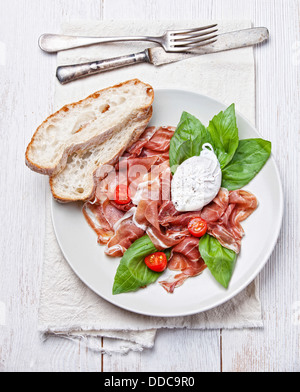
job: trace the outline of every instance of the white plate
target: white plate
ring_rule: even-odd
[[[280,230],[283,213],[283,196],[282,187],[277,167],[272,156],[263,169],[245,189],[255,194],[259,202],[259,208],[242,224],[246,234],[242,242],[242,247],[230,285],[227,290],[217,283],[208,270],[198,277],[188,279],[182,287],[176,289],[174,294],[168,294],[158,283],[136,292],[112,296],[112,290],[114,278],[120,259],[107,257],[104,253],[104,247],[97,244],[97,239],[96,235],[86,222],[81,210],[81,205],[76,203],[67,205],[60,204],[52,200],[52,216],[56,235],[64,256],[74,271],[83,282],[96,293],[113,304],[130,311],[146,315],[168,317],[189,315],[205,311],[220,305],[230,299],[252,282],[267,262],[276,244]],[[177,126],[183,111],[187,111],[197,117],[206,125],[212,117],[222,110],[227,109],[225,105],[205,96],[181,90],[158,90],[155,97],[154,115],[150,125],[165,126]],[[237,116],[240,139],[261,137],[257,131],[241,115]],[[166,271],[164,279],[173,273]]]

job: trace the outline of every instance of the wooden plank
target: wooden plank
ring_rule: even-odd
[[[0,246],[1,252],[1,271],[0,300],[6,307],[6,324],[0,327],[0,371],[62,371],[101,370],[101,356],[86,352],[83,344],[75,344],[67,340],[51,339],[45,343],[41,343],[37,331],[37,317],[43,255],[45,203],[46,178],[30,172],[24,165],[24,152],[34,130],[44,118],[52,112],[54,91],[55,57],[43,54],[38,48],[37,43],[39,35],[45,32],[58,32],[62,21],[73,17],[92,18],[102,18],[102,3],[98,0],[90,0],[89,5],[81,0],[47,1],[34,0],[26,1],[11,0],[1,2],[0,13],[2,17],[0,29],[0,40],[6,48],[6,65],[0,65],[0,103],[1,107],[0,122],[1,141],[0,146],[1,184],[0,200],[2,206],[0,214],[1,222]]]
[[[106,372],[175,372],[220,372],[220,336],[218,331],[206,330],[201,331],[177,330],[160,330],[157,334],[155,345],[153,349],[135,353],[133,352],[125,356],[118,355],[114,355],[110,357],[104,355],[104,366],[103,370]]]
[[[207,20],[211,19],[214,6],[213,2],[209,0],[151,0],[104,0],[104,9],[103,18],[106,20],[133,20],[137,19],[144,20],[183,20],[198,19]]]

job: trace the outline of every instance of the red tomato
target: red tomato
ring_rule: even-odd
[[[167,267],[167,262],[168,262],[166,254],[162,252],[157,252],[146,257],[145,260],[147,267],[156,272],[163,272]]]
[[[191,234],[196,237],[201,237],[205,235],[207,231],[207,225],[206,221],[199,217],[198,217],[191,219],[188,226],[188,229]]]
[[[124,205],[130,203],[131,201],[130,191],[128,186],[124,184],[123,184],[116,186],[115,195],[115,201],[117,204]]]

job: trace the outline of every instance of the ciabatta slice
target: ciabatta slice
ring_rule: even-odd
[[[69,157],[67,164],[63,171],[50,178],[50,185],[54,198],[61,202],[85,201],[89,199],[93,196],[95,188],[95,183],[94,179],[96,174],[99,175],[100,169],[106,165],[114,165],[127,148],[137,141],[146,128],[152,116],[152,106],[142,120],[132,122],[118,132],[114,134],[103,143],[97,146],[81,151],[75,153]]]
[[[26,153],[26,163],[28,167],[37,172],[52,176],[60,172],[65,166],[67,162],[68,156],[77,151],[83,150],[100,144],[120,131],[131,122],[138,121],[151,106],[154,98],[154,92],[151,86],[136,79],[111,87],[107,88],[98,92],[79,102],[67,105],[47,119],[37,130],[28,146]]]

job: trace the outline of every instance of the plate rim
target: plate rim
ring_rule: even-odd
[[[213,306],[209,305],[205,306],[200,310],[191,310],[184,313],[160,314],[156,313],[156,314],[134,309],[130,307],[120,304],[105,295],[99,293],[96,289],[91,287],[89,283],[83,278],[80,275],[65,253],[56,229],[53,204],[57,202],[51,195],[51,218],[57,242],[64,257],[72,270],[81,281],[91,290],[97,295],[106,301],[119,308],[136,314],[152,317],[161,318],[184,317],[202,313],[215,308],[226,303],[236,296],[252,283],[266,265],[270,258],[276,246],[282,227],[284,208],[284,196],[283,187],[278,166],[272,152],[270,158],[275,168],[275,172],[280,188],[279,202],[280,206],[279,215],[279,224],[269,251],[268,251],[260,264],[242,285],[223,298],[215,302]],[[154,92],[172,92],[187,93],[213,101],[222,106],[226,107],[226,104],[208,95],[206,95],[192,91],[183,89],[161,88],[157,88]],[[262,137],[262,136],[255,126],[243,115],[237,110],[236,111],[237,117],[240,117],[250,128],[254,129],[258,136]]]

